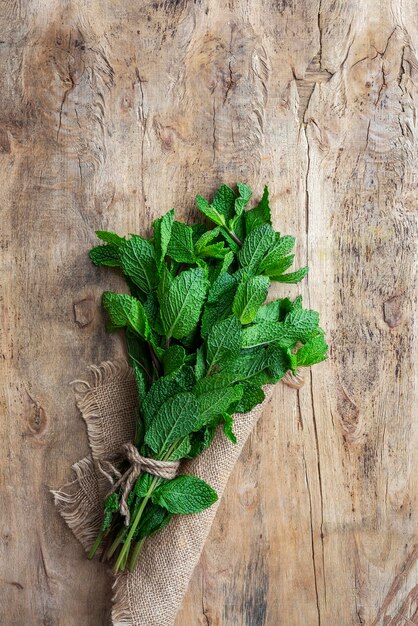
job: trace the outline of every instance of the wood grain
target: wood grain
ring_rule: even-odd
[[[92,268],[86,255],[98,228],[111,228],[123,233],[147,230],[153,218],[174,205],[185,219],[192,217],[195,193],[210,194],[219,182],[247,181],[260,195],[264,182],[270,185],[276,227],[298,235],[298,261],[312,267],[301,289],[306,305],[319,310],[331,345],[330,360],[307,373],[305,386],[299,391],[280,385],[236,468],[175,626],[403,626],[418,624],[416,319],[416,245],[418,25],[414,0],[363,1],[249,0],[167,0],[154,2],[102,1],[4,0],[0,5],[0,134],[2,418],[1,425],[0,623],[4,626],[97,626],[107,624],[110,582],[100,565],[88,562],[54,509],[48,489],[59,486],[88,444],[67,382],[81,375],[87,365],[119,354],[120,344],[105,335],[99,302],[102,290],[121,286],[118,276]],[[297,295],[299,287],[277,287],[276,293]]]

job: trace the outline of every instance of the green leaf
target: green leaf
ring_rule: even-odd
[[[212,442],[216,432],[216,426],[206,426],[201,430],[197,432],[191,434],[190,438],[191,440],[191,448],[186,458],[194,458],[199,455],[202,451],[210,446]]]
[[[216,224],[220,226],[225,226],[226,224],[225,216],[218,212],[216,208],[209,204],[207,200],[202,197],[203,196],[198,195],[196,199],[196,203],[199,210],[209,219]]]
[[[169,460],[173,461],[180,460],[187,457],[191,449],[191,442],[190,435],[186,435],[183,439],[180,444],[179,444],[171,455],[170,454]]]
[[[318,333],[318,322],[319,316],[317,312],[303,309],[301,310],[295,310],[288,314],[286,318],[283,322],[261,322],[250,327],[243,329],[242,334],[243,339],[242,344],[244,348],[249,348],[268,344],[273,342],[284,348],[291,348],[299,341],[304,343]]]
[[[211,506],[218,498],[216,492],[204,481],[195,476],[187,475],[183,475],[164,483],[155,490],[152,496],[153,502],[165,508],[170,512],[174,514],[183,514],[198,513]]]
[[[243,394],[244,390],[240,384],[207,392],[198,396],[199,408],[199,418],[196,426],[196,430],[200,430],[204,425],[213,425],[213,420],[217,418],[219,419],[224,412],[228,411],[229,407],[240,400]]]
[[[176,345],[172,345],[165,351],[162,358],[162,362],[164,369],[164,374],[167,375],[179,369],[184,363],[186,358],[186,354],[185,350],[182,346]]]
[[[89,256],[92,262],[97,266],[121,267],[121,263],[120,259],[119,250],[117,246],[111,245],[100,245],[93,248],[89,251]]]
[[[157,219],[153,223],[155,255],[158,269],[160,270],[165,256],[166,255],[171,235],[174,218],[174,209],[172,209],[162,217]]]
[[[234,216],[235,212],[235,205],[236,195],[234,191],[228,186],[224,184],[217,191],[215,195],[213,200],[212,205],[217,212],[225,217],[226,221],[230,220]]]
[[[169,375],[159,378],[153,383],[143,401],[141,408],[146,429],[148,429],[156,415],[164,403],[171,397],[183,391],[189,391],[194,385],[193,369],[184,365],[181,369]]]
[[[206,358],[208,375],[212,372],[217,364],[224,364],[238,356],[240,351],[241,341],[241,325],[236,317],[230,317],[215,324],[209,332],[207,339],[207,354]]]
[[[262,198],[260,202],[256,207],[245,213],[246,228],[247,234],[264,224],[271,224],[271,213],[269,203],[269,194],[268,187],[264,186],[264,192]]]
[[[164,263],[161,268],[161,273],[157,290],[157,294],[160,305],[164,297],[168,291],[174,279],[174,278]]]
[[[276,278],[289,268],[293,263],[295,255],[292,254],[282,258],[274,263],[265,267],[262,273],[270,277],[270,275]],[[262,270],[259,268],[259,273]]]
[[[264,224],[251,231],[246,238],[238,256],[241,267],[245,268],[249,273],[254,272],[257,268],[259,263],[267,251],[274,242],[275,240],[275,233],[272,227],[268,224]]]
[[[264,276],[256,276],[246,280],[242,281],[238,288],[233,302],[232,309],[234,314],[240,321],[244,325],[253,322],[260,307],[266,299],[270,282],[268,278]]]
[[[195,263],[195,258],[193,240],[193,231],[189,225],[175,221],[172,226],[171,237],[168,246],[168,255],[174,260],[180,263]]]
[[[235,213],[238,217],[242,214],[250,199],[252,194],[252,190],[245,184],[241,182],[237,182],[237,186],[239,193],[239,197],[235,199],[234,205]]]
[[[125,327],[127,326],[131,328],[141,336],[145,338],[147,337],[149,330],[145,312],[141,302],[132,296],[125,294],[118,294],[111,292],[104,292],[102,298],[102,303],[110,318],[111,324],[114,329]]]
[[[233,431],[233,419],[232,415],[228,413],[224,413],[222,417],[223,419],[223,430],[225,435],[232,443],[236,444],[237,440],[236,436]]]
[[[138,541],[149,536],[165,527],[171,519],[173,515],[165,508],[151,502],[149,502],[146,507],[141,517],[140,523],[134,536],[134,539]]]
[[[304,267],[292,273],[285,274],[270,272],[269,277],[272,281],[291,284],[295,284],[299,282],[307,275],[309,269],[308,267]]]
[[[202,318],[201,331],[202,337],[206,337],[213,326],[218,322],[223,320],[232,314],[232,305],[238,285],[238,279],[227,273],[223,273],[215,281],[209,291],[207,304],[205,306]]]
[[[150,243],[138,235],[132,235],[130,239],[124,242],[120,249],[121,260],[124,273],[145,293],[151,292],[158,285],[158,276],[156,263],[154,249]]]
[[[224,247],[224,242],[219,242],[212,245],[208,245],[202,248],[200,252],[199,251],[199,256],[203,258],[208,258],[223,259],[226,255],[228,253],[228,249]]]
[[[132,365],[137,386],[138,396],[138,403],[140,408],[142,402],[145,397],[146,393],[146,383],[143,370],[135,361]]]
[[[252,384],[253,383],[247,381],[242,383],[243,390],[243,394],[240,400],[234,408],[234,412],[245,413],[249,412],[256,406],[261,403],[265,399],[265,395],[263,390],[260,386]]]
[[[111,525],[113,517],[114,512],[118,511],[119,505],[119,495],[115,492],[110,495],[105,499],[104,506],[104,514],[101,526],[101,531],[106,531]]]
[[[199,411],[199,407],[197,399],[192,393],[184,392],[168,398],[161,407],[157,414],[152,421],[145,435],[144,441],[154,452],[160,455],[174,442],[188,434],[194,430],[198,420]]]
[[[296,357],[298,366],[307,367],[325,360],[327,356],[328,346],[322,334],[320,334],[310,340],[298,350]]]
[[[237,378],[235,374],[228,372],[221,372],[209,377],[205,377],[198,381],[193,389],[193,393],[197,396],[201,396],[210,392],[217,390],[222,390],[232,385],[236,382]]]
[[[279,347],[275,346],[269,346],[266,352],[266,362],[268,365],[268,369],[271,375],[270,383],[271,382],[275,383],[282,379],[287,372],[291,366],[288,356],[287,352],[283,349]]]
[[[196,362],[195,369],[196,379],[197,381],[201,379],[205,375],[206,369],[206,365],[204,352],[203,347],[201,347],[197,349],[196,354]]]
[[[162,296],[161,303],[161,317],[167,338],[173,337],[180,339],[192,332],[195,328],[199,320],[202,307],[205,300],[208,286],[208,282],[202,269],[197,268],[183,272],[173,280],[167,292]]]
[[[262,260],[259,266],[259,272],[268,271],[272,267],[279,262],[293,249],[295,242],[295,238],[291,236],[284,236],[269,250],[267,254]]]
[[[121,237],[115,233],[109,231],[105,231],[99,230],[94,232],[96,234],[98,238],[107,243],[116,246],[114,247],[118,247],[120,246],[126,241],[124,237]]]
[[[289,298],[283,298],[269,303],[263,306],[258,310],[254,322],[268,321],[280,321],[289,313],[292,308],[292,304]]]
[[[151,486],[154,476],[147,473],[142,473],[137,480],[135,484],[134,490],[134,494],[139,498],[146,497]]]
[[[205,231],[198,239],[194,245],[195,247],[195,252],[197,255],[211,242],[219,236],[220,231],[219,227],[215,227],[215,228]]]

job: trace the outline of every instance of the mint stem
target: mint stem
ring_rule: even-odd
[[[162,374],[162,366],[159,360],[156,355],[152,346],[149,342],[148,344],[149,350],[151,357],[153,363],[156,369],[159,376],[163,375]]]
[[[242,246],[242,242],[241,241],[233,231],[229,229],[227,229],[227,230],[229,234],[232,238],[240,247]]]

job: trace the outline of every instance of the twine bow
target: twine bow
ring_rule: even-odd
[[[142,472],[146,472],[164,479],[173,479],[177,473],[181,461],[164,461],[143,457],[132,443],[127,443],[122,446],[123,454],[130,464],[129,468],[122,474],[112,466],[112,472],[118,476],[118,480],[113,485],[108,495],[112,495],[120,486],[124,486],[119,507],[120,512],[125,518],[125,525],[129,527],[130,517],[130,513],[127,500],[135,481]],[[102,468],[103,473],[109,476]]]

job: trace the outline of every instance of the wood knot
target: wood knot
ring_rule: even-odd
[[[87,326],[94,320],[94,303],[92,298],[85,298],[73,304],[74,311],[74,316],[75,322],[81,329]]]
[[[401,294],[393,296],[383,303],[383,314],[384,320],[389,327],[393,328],[399,325],[402,320],[403,310],[404,294]]]

